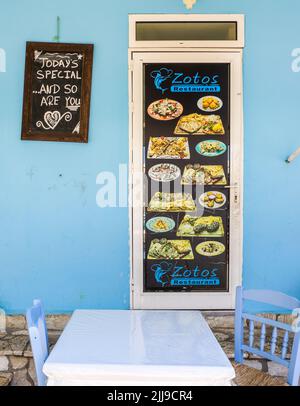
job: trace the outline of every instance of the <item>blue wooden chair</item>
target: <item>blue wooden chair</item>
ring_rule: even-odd
[[[33,300],[33,306],[27,310],[26,315],[28,329],[35,367],[38,385],[41,386],[46,386],[46,377],[43,372],[42,369],[46,359],[47,359],[49,353],[48,336],[44,312],[43,309],[42,304],[40,300]]]
[[[262,357],[288,367],[288,378],[287,380],[290,385],[297,386],[299,382],[300,372],[300,332],[294,326],[244,312],[244,301],[248,300],[271,305],[288,310],[300,309],[300,301],[283,293],[267,290],[245,290],[241,287],[237,287],[236,294],[235,327],[235,361],[242,364],[244,360],[243,355],[245,351]],[[270,339],[270,351],[266,351],[266,326],[272,327],[272,333]],[[284,332],[281,349],[280,353],[276,352],[278,332],[279,329]],[[255,348],[254,341],[254,337],[255,327],[260,327],[260,334],[259,343]],[[293,343],[290,361],[286,358],[289,341],[293,335]],[[244,337],[245,321],[248,321],[249,329],[249,341],[245,342]]]

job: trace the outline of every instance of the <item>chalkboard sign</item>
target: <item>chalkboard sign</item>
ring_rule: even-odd
[[[28,42],[26,50],[26,61],[24,90],[22,136],[23,140],[59,141],[88,143],[88,134],[93,53],[93,44],[69,44]]]

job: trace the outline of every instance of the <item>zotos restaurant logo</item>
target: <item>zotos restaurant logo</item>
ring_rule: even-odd
[[[220,285],[220,279],[217,274],[218,274],[219,270],[218,268],[205,269],[201,269],[197,266],[192,269],[188,269],[183,266],[174,265],[173,263],[161,262],[153,265],[152,264],[151,271],[154,272],[155,281],[163,287],[172,286],[176,287],[187,286],[216,286]]]
[[[175,72],[171,69],[163,67],[162,69],[151,71],[151,78],[153,78],[156,89],[161,91],[162,95],[168,90],[174,93],[204,92],[212,92],[216,93],[221,91],[219,80],[219,75],[203,75],[196,71],[193,75],[186,75],[181,72]]]

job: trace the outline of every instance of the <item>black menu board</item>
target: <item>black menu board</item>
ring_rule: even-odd
[[[22,139],[30,140],[88,142],[88,130],[91,84],[93,45],[77,44],[35,43],[27,43],[23,111],[23,118]]]
[[[229,279],[229,233],[230,221],[229,217],[230,197],[229,193],[230,177],[229,163],[230,155],[230,65],[226,63],[171,63],[165,64],[151,63],[144,65],[144,164],[146,179],[144,191],[145,200],[144,217],[144,291],[228,291]]]

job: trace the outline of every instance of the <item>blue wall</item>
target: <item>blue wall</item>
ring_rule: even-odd
[[[0,306],[9,312],[23,312],[34,297],[42,297],[48,312],[60,312],[82,307],[125,308],[129,307],[129,276],[128,217],[126,208],[99,209],[96,204],[96,175],[103,170],[117,171],[119,163],[128,162],[127,75],[128,13],[179,13],[186,12],[180,0],[84,0],[25,0],[1,0],[0,47],[7,52],[7,73],[0,73],[0,170],[1,188],[0,211]],[[300,46],[299,1],[249,0],[198,0],[194,13],[244,13],[246,17],[246,44],[244,64],[245,112],[245,160],[244,263],[243,280],[246,287],[279,289],[300,298],[300,267],[298,263],[300,219],[300,159],[287,166],[283,159],[300,144],[300,75],[291,71],[291,50]],[[50,41],[55,33],[55,19],[58,14],[62,20],[62,42],[95,43],[95,48],[90,129],[90,140],[87,145],[20,141],[25,41]]]

